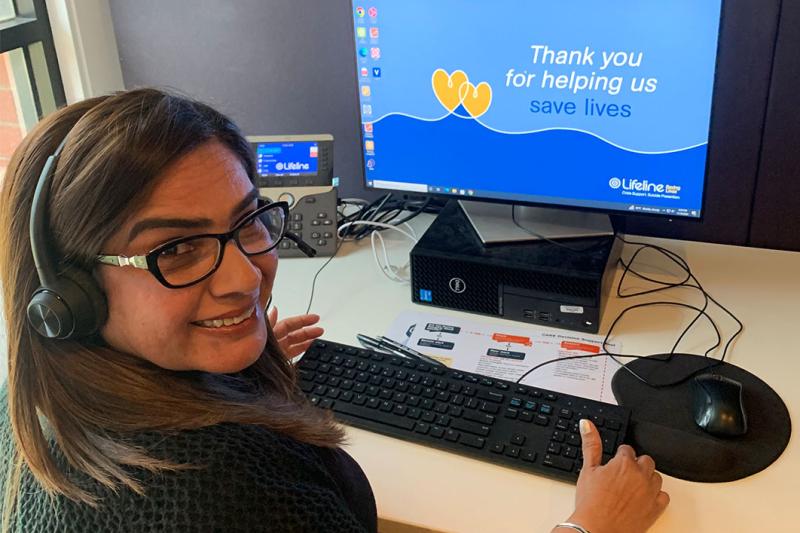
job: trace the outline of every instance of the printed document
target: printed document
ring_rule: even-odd
[[[482,323],[455,317],[408,311],[399,315],[390,327],[386,336],[417,351],[435,358],[452,368],[515,382],[526,372],[541,363],[552,360],[557,361],[534,370],[522,380],[521,384],[616,404],[611,388],[611,379],[620,366],[612,357],[602,356],[567,360],[568,357],[598,354],[602,352],[602,336],[523,324],[513,325],[508,322]],[[621,346],[617,343],[608,343],[608,351],[620,353]]]

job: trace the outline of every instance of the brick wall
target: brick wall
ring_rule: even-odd
[[[22,139],[23,134],[16,106],[10,66],[7,54],[0,54],[0,177],[3,176],[11,155]]]

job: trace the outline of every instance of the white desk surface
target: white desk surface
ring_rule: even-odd
[[[348,452],[359,462],[372,484],[380,518],[438,531],[469,532],[547,532],[555,523],[568,517],[573,508],[575,486],[348,427]],[[648,238],[684,256],[708,292],[735,313],[746,326],[727,359],[757,375],[775,389],[785,402],[794,421],[800,413],[800,311],[800,253]],[[794,436],[781,457],[763,472],[735,482],[716,484],[693,483],[665,476],[664,489],[671,495],[671,504],[651,532],[749,532],[798,530],[797,506],[800,501],[800,445]],[[412,304],[409,285],[391,282],[380,273],[373,260],[368,238],[358,243],[346,243],[318,278],[312,311],[319,314],[328,340],[356,345],[355,333],[382,334],[400,311],[408,310],[464,316],[458,312]],[[649,353],[668,349],[687,320],[689,311],[667,309],[643,311],[622,320],[617,330],[625,352]],[[307,307],[312,277],[327,258],[281,260],[273,299],[282,317],[303,313]],[[395,232],[384,232],[393,262],[403,264],[412,243]],[[606,307],[600,331],[604,333],[619,310],[644,298],[622,300],[613,295]],[[688,351],[700,351],[714,342],[711,329],[692,335],[682,347]],[[721,312],[712,311],[724,334],[734,331],[734,323]],[[671,290],[685,301],[701,302],[700,296],[686,289]],[[412,222],[420,235],[433,218],[425,214]],[[472,320],[511,323],[490,317],[468,315]]]

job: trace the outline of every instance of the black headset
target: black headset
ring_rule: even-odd
[[[48,203],[50,182],[55,171],[55,164],[65,144],[65,139],[52,155],[48,157],[40,175],[33,197],[30,219],[30,242],[34,261],[40,285],[33,293],[27,307],[28,321],[41,336],[52,339],[71,339],[91,336],[96,333],[105,321],[107,316],[107,307],[105,295],[90,273],[82,269],[68,265],[60,269],[51,246],[51,237],[48,231]]]

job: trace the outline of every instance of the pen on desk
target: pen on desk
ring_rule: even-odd
[[[357,334],[356,337],[360,344],[366,348],[374,350],[380,352],[385,353],[389,353],[395,356],[395,350],[391,350],[387,346],[383,344],[377,339],[361,334]]]
[[[420,360],[435,366],[445,367],[447,366],[437,360],[423,354],[411,348],[401,344],[385,336],[379,336],[376,340],[385,344],[401,354]]]

